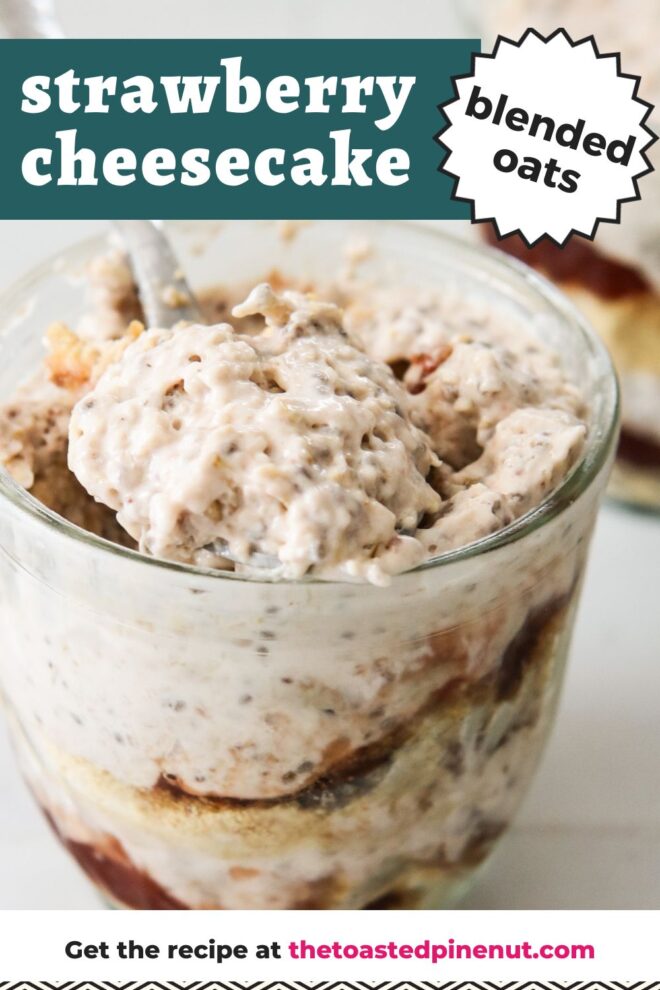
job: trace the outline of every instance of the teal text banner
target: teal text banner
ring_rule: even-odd
[[[451,77],[468,72],[478,40],[436,40],[0,40],[0,105],[4,135],[0,164],[0,217],[9,219],[144,218],[466,218],[469,207],[451,200],[453,181],[437,169],[445,152],[433,138],[444,123],[438,106],[452,97]]]

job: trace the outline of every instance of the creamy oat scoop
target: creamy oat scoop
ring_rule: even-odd
[[[579,389],[538,329],[484,299],[468,297],[459,287],[426,288],[372,285],[350,275],[318,289],[333,304],[302,293],[260,285],[231,312],[225,294],[208,300],[209,312],[221,312],[227,323],[144,329],[130,272],[120,255],[96,261],[90,272],[90,309],[75,330],[56,323],[48,332],[46,361],[0,410],[0,462],[30,492],[68,520],[114,542],[131,545],[160,558],[284,580],[301,576],[386,583],[390,575],[496,532],[541,502],[576,464],[584,447],[589,415]]]
[[[379,581],[390,569],[399,570],[423,558],[420,542],[410,537],[425,515],[438,512],[442,499],[425,479],[437,461],[427,437],[406,416],[408,395],[386,364],[371,359],[347,338],[338,308],[289,291],[276,296],[268,285],[260,285],[233,314],[238,317],[263,316],[262,327],[252,333],[238,333],[229,324],[152,329],[140,336],[74,408],[70,423],[69,465],[89,494],[116,511],[118,520],[144,551],[155,556],[222,567],[226,557],[245,565],[265,559],[278,577],[295,578],[316,570]]]
[[[167,559],[288,579],[308,575],[386,583],[389,575],[500,529],[538,503],[562,479],[582,451],[586,430],[580,393],[566,379],[556,355],[520,327],[506,325],[487,309],[471,310],[463,299],[451,313],[451,299],[389,292],[347,294],[345,316],[337,306],[291,290],[279,293],[262,283],[232,312],[242,329],[223,323],[147,330],[118,352],[74,407],[69,425],[68,465],[88,494],[117,513],[117,520],[145,553]]]

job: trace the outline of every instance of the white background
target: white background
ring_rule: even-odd
[[[474,26],[474,14],[480,0],[332,0],[328,2],[313,0],[111,0],[54,0],[57,14],[66,35],[70,37],[141,37],[145,38],[188,37],[241,37],[258,38],[281,37],[430,37],[478,36],[475,31],[466,30],[466,25]]]
[[[609,505],[603,512],[597,530],[560,716],[548,753],[518,821],[463,907],[470,908],[660,908],[660,518],[635,515]],[[332,4],[299,0],[191,0],[178,4],[155,0],[86,0],[60,0],[59,7],[65,30],[72,36],[389,36],[448,36],[465,32],[450,0],[333,0]],[[57,848],[17,776],[4,735],[0,735],[0,908],[94,908],[100,905],[64,852]],[[0,222],[0,286],[63,245],[104,226],[100,223]],[[479,974],[473,965],[467,975]]]

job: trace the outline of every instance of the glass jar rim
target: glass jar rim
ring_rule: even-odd
[[[559,485],[537,505],[505,527],[468,544],[432,557],[409,570],[392,576],[392,582],[409,574],[437,568],[482,555],[515,542],[553,520],[591,485],[607,462],[618,432],[620,397],[618,380],[609,354],[603,342],[572,302],[547,279],[516,259],[492,247],[458,238],[442,230],[414,221],[383,221],[375,223],[403,229],[408,233],[425,234],[448,247],[454,247],[481,263],[488,262],[494,271],[525,286],[547,303],[553,313],[577,332],[587,353],[596,363],[609,387],[599,421],[592,423],[582,456]],[[5,499],[21,512],[66,538],[74,540],[92,550],[123,558],[134,564],[192,575],[198,580],[239,581],[256,585],[273,583],[273,579],[202,567],[154,557],[109,541],[70,522],[43,504],[12,478],[8,471],[0,464],[0,502]],[[63,260],[92,255],[107,248],[107,237],[101,234],[79,241],[47,259],[5,288],[0,295],[0,308],[13,295],[34,287],[45,274],[60,266]],[[280,584],[319,584],[331,586],[346,583],[312,576],[293,580],[275,580]],[[176,226],[179,221],[168,221],[168,225]]]

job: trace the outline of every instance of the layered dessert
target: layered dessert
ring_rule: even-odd
[[[254,288],[239,285],[205,294],[207,324],[146,328],[126,260],[116,253],[91,263],[87,310],[74,326],[56,324],[47,332],[44,364],[7,399],[0,413],[0,454],[5,472],[69,525],[52,527],[45,548],[42,518],[23,536],[20,526],[0,524],[5,555],[2,677],[16,746],[27,780],[56,833],[110,902],[135,909],[435,907],[455,897],[513,815],[537,762],[554,710],[576,598],[601,482],[558,496],[587,455],[595,416],[585,378],[566,366],[547,318],[536,320],[497,299],[444,285],[414,287],[343,272],[311,288],[293,275],[275,273]],[[554,507],[542,524],[533,521],[548,503]]]
[[[528,249],[518,234],[499,240],[491,229],[487,236],[492,243],[536,268],[557,283],[576,302],[603,337],[615,361],[622,385],[623,423],[613,486],[615,493],[627,499],[655,507],[660,506],[660,176],[655,145],[648,154],[655,170],[641,179],[642,200],[623,205],[620,224],[601,223],[593,242],[573,236],[562,249],[547,241]],[[640,76],[639,96],[654,106],[648,124],[657,135],[660,128],[660,69],[655,48],[660,29],[660,10],[654,0],[636,3],[634,17],[630,16],[630,6],[620,0],[578,4],[565,0],[496,0],[483,5],[483,22],[491,33],[517,38],[530,25],[546,35],[561,25],[576,39],[594,35],[601,53],[619,52],[623,71]]]

